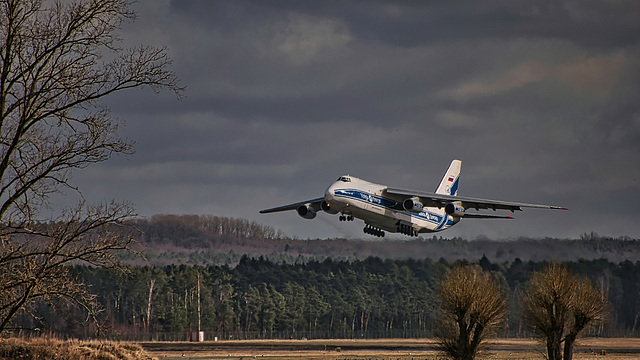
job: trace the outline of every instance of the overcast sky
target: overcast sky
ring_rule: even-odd
[[[465,220],[439,235],[446,237],[576,237],[591,230],[602,235],[640,237],[640,3],[634,0],[518,1],[208,1],[142,1],[134,5],[139,20],[122,28],[126,45],[144,44],[167,48],[185,90],[185,99],[179,102],[173,94],[133,91],[117,94],[108,99],[113,115],[127,123],[123,133],[136,143],[134,156],[117,158],[77,173],[73,178],[90,202],[114,198],[133,202],[143,218],[158,214],[206,214],[244,218],[279,229],[298,238],[362,237],[362,222],[341,223],[336,216],[321,214],[314,220],[301,219],[295,212],[261,215],[258,210],[322,196],[327,186],[343,173],[391,186],[434,191],[452,158],[463,160],[459,195],[566,206],[569,212],[531,209],[515,213],[516,220]]]

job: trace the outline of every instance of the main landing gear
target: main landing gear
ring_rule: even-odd
[[[339,220],[340,221],[354,221],[354,217],[351,215],[340,215]]]
[[[380,237],[384,237],[385,236],[385,232],[380,229],[367,224],[362,231],[366,234],[374,235],[375,236]]]
[[[418,236],[418,233],[412,226],[400,223],[397,226],[397,231],[402,234],[414,237]]]

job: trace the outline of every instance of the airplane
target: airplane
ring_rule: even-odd
[[[524,207],[531,208],[569,210],[565,207],[485,199],[457,196],[461,169],[461,160],[453,160],[434,193],[429,192],[394,188],[370,182],[348,175],[341,176],[327,188],[322,197],[273,208],[261,210],[261,214],[292,210],[296,210],[297,214],[306,219],[313,219],[320,210],[332,215],[340,213],[339,221],[353,221],[355,217],[365,222],[363,233],[383,238],[386,232],[403,234],[414,237],[421,233],[429,233],[445,230],[457,224],[462,218],[485,219],[514,219],[510,216],[466,212],[472,209],[477,211],[481,209],[519,211]]]

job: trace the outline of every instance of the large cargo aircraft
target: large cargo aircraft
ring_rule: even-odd
[[[457,196],[461,166],[461,160],[453,160],[434,193],[421,191],[399,189],[373,183],[348,175],[341,176],[327,188],[323,197],[263,210],[259,213],[270,213],[290,210],[294,210],[305,219],[314,219],[317,212],[323,211],[329,214],[340,214],[339,221],[352,221],[356,218],[363,220],[365,224],[363,231],[368,234],[380,237],[385,235],[385,231],[401,233],[410,236],[416,236],[420,233],[438,232],[447,229],[456,224],[463,218],[488,219],[514,219],[508,215],[477,213],[480,209],[520,211],[522,207],[534,208],[568,210],[563,207]],[[477,212],[469,213],[472,209]]]

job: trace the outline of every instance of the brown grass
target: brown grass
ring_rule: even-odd
[[[407,360],[411,359],[444,360],[445,356],[434,349],[434,341],[430,339],[381,339],[379,340],[266,340],[205,342],[199,343],[177,342],[149,342],[140,344],[150,353],[162,360],[185,359],[203,360],[216,359],[227,359],[231,360],[250,359],[331,360]],[[640,358],[640,339],[582,339],[574,353],[574,360],[598,359],[609,360],[627,360]],[[495,339],[489,342],[487,350],[479,359],[502,360],[545,360],[544,344],[537,340],[529,339]]]
[[[41,360],[148,360],[156,359],[148,354],[140,345],[122,342],[99,341],[60,340],[44,338],[28,339],[10,338],[0,340],[0,359]]]
[[[59,359],[72,360],[134,360],[149,360],[157,358],[161,360],[186,359],[200,360],[219,359],[237,360],[242,359],[259,359],[268,360],[279,359],[302,360],[406,360],[413,359],[442,360],[446,357],[434,350],[434,341],[430,339],[331,340],[272,340],[204,342],[200,343],[178,342],[147,342],[139,344],[108,341],[90,341],[43,339],[29,340],[14,338],[0,340],[0,359],[49,360]],[[640,338],[588,338],[580,340],[574,355],[574,360],[627,360],[640,358]],[[544,344],[536,340],[528,339],[494,339],[489,342],[487,350],[482,358],[493,360],[541,360],[545,359]]]

